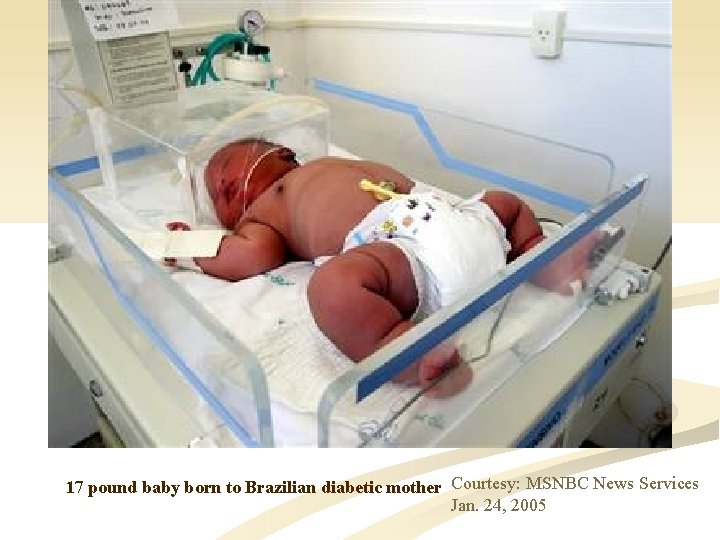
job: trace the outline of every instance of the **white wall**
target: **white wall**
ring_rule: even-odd
[[[583,0],[503,2],[484,0],[467,0],[460,2],[401,0],[390,2],[383,0],[366,0],[361,2],[350,0],[337,0],[329,2],[308,0],[303,2],[303,16],[311,20],[379,20],[386,21],[477,24],[520,26],[527,26],[533,11],[543,8],[568,10],[572,15],[572,24],[575,30],[580,29],[604,30],[613,32],[630,31],[662,32],[669,33],[671,28],[670,1],[643,0],[628,2],[619,2],[615,0],[598,0],[590,3]]]
[[[301,91],[305,75],[320,77],[579,146],[609,155],[615,161],[619,181],[639,172],[648,172],[652,179],[628,255],[641,264],[652,264],[671,231],[671,93],[670,2],[636,1],[556,2],[567,11],[567,36],[562,57],[555,60],[533,58],[528,37],[533,10],[554,5],[548,2],[505,3],[484,1],[446,2],[410,1],[388,2],[377,0],[354,2],[344,0],[332,2],[177,2],[181,28],[233,23],[240,9],[258,6],[270,22],[294,21],[299,27],[291,30],[272,30],[265,38],[278,62],[293,71],[293,78],[283,84],[283,90]],[[670,396],[671,359],[670,294],[670,256],[660,269],[666,281],[658,315],[644,357],[640,375],[660,388],[666,396]],[[68,40],[61,13],[50,9],[50,41]],[[646,417],[657,406],[654,396],[638,397],[636,417]],[[613,429],[608,429],[603,442],[613,444]]]

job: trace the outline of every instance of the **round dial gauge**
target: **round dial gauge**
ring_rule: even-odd
[[[256,10],[247,10],[240,16],[238,26],[244,33],[250,37],[260,34],[265,28],[265,21],[261,13]]]

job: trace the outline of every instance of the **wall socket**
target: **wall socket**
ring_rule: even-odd
[[[534,13],[533,16],[531,32],[531,44],[532,50],[535,56],[541,58],[556,58],[560,56],[562,52],[563,41],[565,26],[566,12],[557,10],[542,10]]]

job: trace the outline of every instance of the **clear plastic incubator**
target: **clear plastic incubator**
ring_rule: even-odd
[[[615,179],[613,161],[602,155],[322,80],[312,80],[306,95],[290,96],[223,83],[181,90],[173,101],[129,107],[101,107],[89,113],[97,156],[56,166],[50,173],[50,236],[62,268],[51,271],[51,332],[70,325],[78,348],[90,357],[102,348],[127,351],[117,367],[118,377],[135,370],[152,379],[155,393],[140,400],[124,395],[111,369],[92,362],[72,365],[83,380],[97,383],[90,391],[126,443],[202,446],[531,446],[577,442],[597,420],[587,420],[569,440],[573,420],[598,412],[597,395],[608,401],[619,391],[609,371],[635,349],[655,310],[658,283],[652,272],[623,260],[625,245],[638,211],[647,177]],[[362,362],[353,363],[319,335],[304,296],[315,267],[312,261],[294,261],[265,274],[230,284],[194,270],[171,267],[137,243],[138,234],[164,242],[169,222],[182,221],[199,230],[219,227],[202,177],[210,155],[230,141],[259,137],[294,149],[300,164],[327,155],[374,160],[392,166],[417,182],[420,189],[440,190],[463,198],[492,188],[514,192],[531,206],[545,227],[546,239],[448,307],[433,314]],[[391,382],[395,374],[445,340],[454,343],[474,373],[470,385],[455,395],[440,400],[427,396],[424,388]],[[599,238],[582,281],[563,294],[534,285],[532,278],[591,233]],[[113,337],[81,336],[72,319],[72,302],[60,300],[64,279],[81,282],[85,301],[110,321]],[[152,430],[171,431],[180,425],[188,440],[149,436]],[[162,427],[151,429],[149,416],[163,417]]]

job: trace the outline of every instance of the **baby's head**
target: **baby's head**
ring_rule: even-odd
[[[260,139],[244,139],[227,144],[212,155],[205,169],[204,179],[218,219],[227,228],[232,229],[253,201],[271,185],[291,170],[299,166],[292,150]]]

